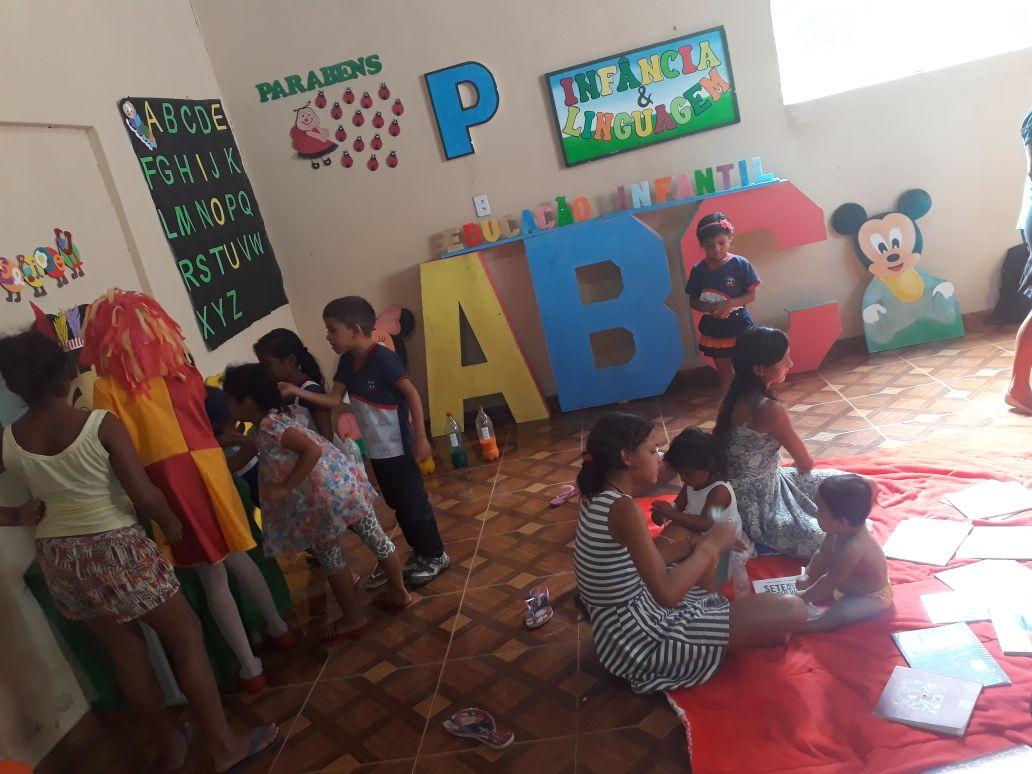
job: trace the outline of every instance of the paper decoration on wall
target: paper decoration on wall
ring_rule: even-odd
[[[553,106],[556,125],[566,165],[571,166],[618,153],[736,123],[740,120],[726,37],[723,26],[711,29],[559,70],[545,75]]]
[[[481,125],[491,120],[497,111],[499,104],[499,97],[495,79],[491,71],[481,63],[469,61],[424,74],[424,77],[444,155],[449,160],[473,154],[474,149],[470,132],[471,127]],[[475,101],[464,107],[459,87],[464,84],[472,88],[476,93]],[[396,116],[403,112],[400,103],[393,109]]]
[[[343,149],[339,158],[340,168],[351,169],[361,154],[366,150],[367,144],[362,135],[356,133],[352,139],[343,124],[344,112],[340,101],[334,101],[328,117],[320,112],[329,102],[324,92],[320,90],[314,103],[308,102],[294,110],[295,116],[294,126],[290,129],[291,145],[299,159],[308,160],[313,171],[332,166],[331,154],[344,142],[351,139],[350,149]],[[369,91],[363,91],[358,101],[358,107],[351,116],[350,124],[357,129],[366,125],[366,111],[373,113],[370,120],[374,129],[385,128],[384,111],[393,110],[399,116],[403,110],[400,99],[396,98],[390,104],[391,91],[384,81],[376,93],[381,104],[376,104]],[[372,172],[378,171],[382,163],[376,153],[387,154],[386,166],[393,169],[398,166],[399,158],[396,148],[387,148],[384,136],[375,131],[372,139],[368,144],[371,153],[365,160],[365,167]],[[400,124],[395,117],[390,125],[386,136],[393,138],[400,136]],[[356,101],[354,92],[350,87],[340,97],[348,105]],[[324,120],[338,122],[332,138],[328,129],[323,126]]]
[[[309,159],[313,169],[318,169],[322,166],[328,167],[331,163],[330,155],[339,145],[331,140],[328,131],[320,126],[320,119],[315,110],[306,102],[303,106],[295,110],[296,117],[294,127],[290,130],[291,144],[300,159]],[[338,127],[338,137],[344,131]]]
[[[427,368],[428,392],[432,435],[444,435],[446,412],[451,411],[461,424],[463,415],[463,400],[501,393],[518,423],[548,418],[549,411],[477,252],[458,257],[425,263],[420,267]],[[464,313],[485,357],[485,363],[464,366],[461,351],[461,318]]]
[[[765,230],[772,233],[780,250],[826,240],[827,232],[822,208],[787,180],[739,191],[727,196],[704,200],[681,236],[680,243],[685,276],[689,274],[693,266],[705,257],[696,235],[696,224],[705,216],[717,211],[724,212],[735,225],[735,230],[738,235],[754,231]]]
[[[789,373],[795,374],[809,372],[817,369],[842,331],[840,309],[837,300],[788,310],[789,324],[787,332],[793,367]]]
[[[220,100],[188,100],[131,97],[133,104],[140,108],[148,127],[157,135],[160,152],[155,153],[130,131],[129,137],[194,310],[197,324],[207,349],[212,350],[286,303],[281,274],[252,188]]]
[[[125,117],[125,122],[130,131],[148,148],[152,150],[156,149],[156,142],[149,125],[143,122],[132,102],[126,99],[122,105],[122,110]]]
[[[671,290],[670,270],[662,237],[632,216],[625,215],[555,230],[526,243],[527,257],[562,409],[566,411],[661,394],[666,390],[684,358],[678,317],[664,303]],[[615,264],[621,275],[622,290],[615,298],[588,304],[581,301],[577,269],[609,261]],[[622,364],[599,369],[596,363],[590,336],[620,327],[633,337],[635,354]]]
[[[31,302],[31,307],[35,317],[35,328],[49,338],[57,342],[66,353],[83,348],[82,330],[88,305],[84,304],[71,307],[54,314],[48,314]]]
[[[33,298],[47,297],[46,281],[51,280],[57,289],[69,284],[71,280],[84,276],[84,265],[78,246],[74,243],[71,232],[61,228],[54,228],[56,249],[45,246],[35,248],[30,255],[18,254],[13,261],[5,257],[0,257],[0,287],[6,292],[6,301],[14,303],[22,301],[22,293],[26,285],[32,290]]]
[[[873,353],[926,342],[964,336],[964,328],[953,284],[915,267],[922,259],[923,237],[916,221],[931,209],[931,197],[923,189],[909,189],[900,196],[895,210],[869,216],[861,204],[843,203],[832,215],[831,224],[838,233],[854,237],[854,248],[860,263],[874,276],[862,297],[862,315],[868,350]]]
[[[355,59],[349,59],[313,70],[309,70],[307,75],[289,75],[267,82],[258,83],[255,87],[262,103],[317,90],[316,107],[322,109],[326,103],[325,90],[334,85],[368,75],[372,76],[381,72],[382,66],[379,54],[371,54]],[[349,104],[354,100],[351,88],[346,88],[344,101]]]

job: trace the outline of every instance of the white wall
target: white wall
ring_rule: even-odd
[[[254,338],[272,327],[295,325],[286,306],[214,352],[205,350],[182,282],[118,112],[116,99],[129,95],[190,98],[219,97],[219,89],[188,3],[157,0],[93,0],[81,3],[58,0],[8,0],[0,10],[0,136],[3,179],[0,183],[0,255],[9,256],[43,244],[56,226],[68,227],[81,245],[88,275],[59,290],[48,284],[49,296],[40,303],[48,311],[88,300],[111,285],[150,291],[182,326],[203,373],[217,372],[229,361],[248,359]],[[0,536],[0,614],[6,636],[0,638],[0,757],[10,756],[36,763],[80,717],[87,704],[35,603],[19,579],[33,558],[31,537],[23,531],[7,530]],[[30,324],[29,293],[21,305],[0,303],[0,330]],[[14,497],[3,481],[0,496]],[[77,230],[70,220],[88,221]],[[246,165],[252,164],[248,151],[242,151]]]
[[[419,310],[418,264],[429,256],[428,238],[434,233],[475,219],[470,197],[487,192],[497,214],[517,211],[562,193],[609,199],[616,185],[760,154],[769,170],[793,181],[830,214],[841,202],[857,201],[873,213],[893,206],[903,189],[923,186],[933,197],[933,209],[920,223],[925,236],[925,269],[954,282],[964,313],[989,307],[1002,254],[1018,240],[1013,229],[1024,164],[1016,128],[1028,107],[1027,73],[1032,72],[1032,51],[1026,50],[786,108],[781,101],[776,54],[767,0],[704,4],[667,0],[558,3],[532,0],[516,5],[464,0],[288,3],[281,0],[193,0],[198,21],[272,231],[289,249],[288,292],[307,301],[294,309],[303,337],[322,350],[321,307],[330,297],[361,292],[378,307],[399,301]],[[566,170],[561,163],[542,75],[549,71],[719,24],[726,25],[742,123]],[[287,133],[293,123],[293,110],[315,93],[260,104],[254,84],[372,53],[380,53],[383,72],[347,84],[372,90],[383,80],[406,101],[399,167],[388,172],[336,168],[315,173],[291,155]],[[859,301],[869,278],[856,260],[849,240],[835,235],[825,242],[774,254],[765,238],[744,238],[739,245],[767,282],[754,309],[760,322],[785,324],[784,308],[837,297],[843,308],[844,335],[860,334]],[[476,155],[443,162],[422,81],[423,73],[468,60],[483,62],[496,76],[502,103],[492,122],[472,129]],[[678,216],[646,217],[672,246],[677,244]],[[533,329],[527,335],[530,362],[548,369],[542,338]],[[533,303],[509,297],[517,319],[532,319]],[[422,351],[414,345],[413,370],[421,379]],[[327,90],[331,102],[345,88],[343,83]],[[871,56],[892,56],[872,48]]]

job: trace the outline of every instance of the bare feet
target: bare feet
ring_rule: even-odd
[[[234,736],[224,750],[212,755],[215,771],[220,773],[228,772],[242,762],[256,757],[280,744],[279,730],[276,725],[271,725],[254,729],[247,735]]]
[[[177,772],[186,770],[190,751],[190,746],[192,739],[192,731],[188,725],[177,731],[169,740],[163,756],[166,763],[164,768],[165,772]]]

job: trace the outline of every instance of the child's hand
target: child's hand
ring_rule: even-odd
[[[434,450],[428,439],[424,436],[415,439],[414,454],[417,462],[422,462],[433,457]]]
[[[805,572],[795,578],[795,584],[797,591],[802,591],[813,585],[812,580]]]
[[[183,536],[182,524],[176,517],[162,525],[160,525],[167,542],[173,544],[181,540]]]
[[[738,542],[735,528],[732,524],[726,522],[716,522],[706,533],[704,542],[712,544],[719,552],[730,548]]]
[[[44,502],[38,499],[32,499],[18,507],[17,523],[22,526],[36,526],[42,519],[46,511],[46,507]]]
[[[288,496],[291,490],[281,484],[269,484],[262,487],[261,492],[261,497],[262,501],[272,504],[281,500]]]
[[[221,435],[218,439],[221,444],[228,447],[238,447],[250,443],[250,442],[246,435],[238,431],[230,431]]]
[[[671,513],[675,511],[671,503],[664,501],[653,501],[651,509],[651,517],[653,522],[657,525],[661,526],[671,519]]]
[[[281,396],[285,398],[298,396],[302,390],[295,385],[288,382],[279,382],[278,386]]]

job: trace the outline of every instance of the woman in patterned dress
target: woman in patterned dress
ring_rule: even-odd
[[[578,485],[582,494],[574,557],[579,596],[590,615],[598,661],[612,674],[628,680],[637,694],[698,685],[709,679],[721,665],[727,649],[765,643],[787,635],[805,623],[805,606],[798,597],[769,594],[751,595],[733,602],[698,585],[724,550],[735,544],[735,528],[728,522],[719,522],[701,536],[670,538],[666,532],[653,542],[645,522],[645,517],[629,493],[656,485],[659,463],[654,426],[637,415],[616,412],[602,416],[590,432]]]
[[[793,365],[789,354],[787,337],[780,329],[756,327],[740,335],[731,358],[736,373],[719,409],[714,433],[725,454],[728,478],[736,494],[744,531],[756,542],[786,556],[809,558],[817,549],[825,536],[816,521],[816,490],[822,479],[841,472],[832,469],[813,470],[813,460],[792,425],[788,413],[770,390],[773,386],[782,382]],[[781,467],[779,457],[782,446],[795,461],[794,467]]]

